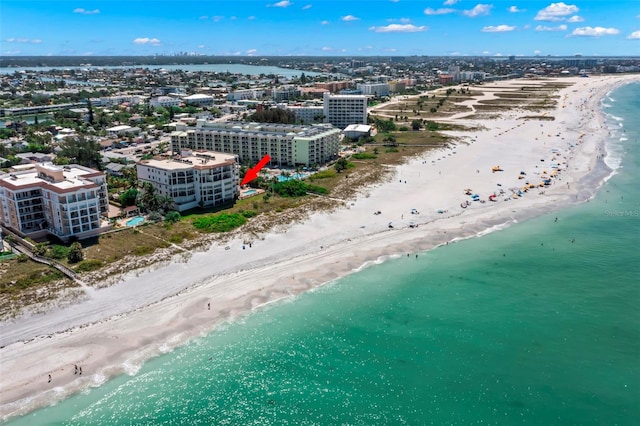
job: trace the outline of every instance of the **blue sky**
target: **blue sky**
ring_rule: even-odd
[[[272,1],[228,0],[126,0],[83,1],[79,0],[0,0],[0,55],[146,55],[188,52],[197,54],[250,56],[273,55],[352,56],[381,55],[452,55],[515,56],[550,55],[640,55],[640,0],[581,0],[576,2],[459,0],[424,1],[408,0],[276,0]]]

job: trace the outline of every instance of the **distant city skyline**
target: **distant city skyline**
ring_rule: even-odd
[[[567,56],[580,54],[586,56],[640,56],[640,1],[495,1],[444,0],[436,1],[394,0],[350,1],[321,0],[237,1],[105,0],[101,1],[55,0],[41,1],[3,0],[0,4],[0,54],[4,56],[89,56],[179,54],[234,56],[369,56],[390,55],[471,56]]]

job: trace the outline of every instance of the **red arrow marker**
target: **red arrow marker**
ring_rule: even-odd
[[[241,187],[242,186],[254,179],[258,177],[259,172],[270,160],[270,155],[265,155],[258,163],[254,168],[250,168],[245,175],[241,183]]]

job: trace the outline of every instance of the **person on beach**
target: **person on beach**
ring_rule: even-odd
[[[210,303],[207,304],[208,310],[210,310]]]
[[[74,366],[74,375],[78,374],[78,367],[75,363]]]
[[[82,367],[79,367],[79,375],[82,375]]]
[[[51,374],[49,374],[48,377],[48,383],[51,383],[52,379]]]

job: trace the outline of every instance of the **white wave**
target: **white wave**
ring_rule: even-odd
[[[611,108],[613,105],[605,103],[606,102],[602,102],[602,104],[601,105],[606,108]]]
[[[140,363],[133,363],[129,361],[125,361],[122,365],[123,369],[126,374],[130,376],[134,376],[138,373],[142,366]]]
[[[497,224],[479,232],[474,236],[479,237],[498,231],[505,229],[513,224],[517,223],[518,222],[514,219],[508,221],[503,223]]]
[[[624,118],[608,113],[607,115],[616,121],[620,123],[620,122],[624,121]]]
[[[622,142],[624,141],[622,139],[628,140],[626,138],[620,138],[620,141],[616,141],[613,139],[606,141],[604,145],[606,153],[604,161],[607,166],[613,170],[620,168],[625,153],[625,149],[624,145],[618,142]]]
[[[98,373],[91,375],[92,381],[91,386],[96,387],[100,386],[107,381],[107,377],[105,375]]]

